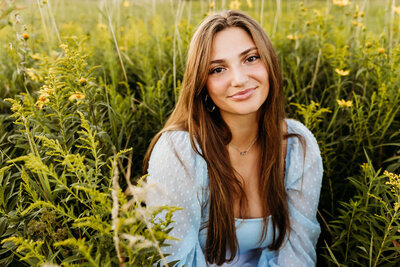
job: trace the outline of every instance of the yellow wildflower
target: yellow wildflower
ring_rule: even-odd
[[[293,41],[297,39],[296,36],[295,36],[291,34],[290,34],[286,36],[286,38]]]
[[[42,4],[47,4],[47,2],[48,1],[44,0],[42,2]]]
[[[335,71],[338,75],[339,73],[339,76],[345,76],[349,75],[350,71],[348,70],[335,69]]]
[[[24,40],[28,40],[29,38],[29,34],[25,32],[25,33],[22,34],[22,36]]]
[[[210,4],[210,9],[213,9],[215,7],[215,3],[213,0]]]
[[[399,15],[400,15],[400,6],[396,7],[394,7],[394,12]]]
[[[69,97],[70,102],[71,101],[76,100],[80,101],[78,100],[83,100],[85,97],[85,95],[81,93],[77,92],[73,94]]]
[[[363,163],[361,166],[361,168],[364,170],[362,171],[366,171],[366,170],[368,167],[368,163]]]
[[[32,54],[30,55],[32,59],[36,60],[40,60],[41,58],[39,53],[34,53],[36,54]]]
[[[83,77],[81,77],[78,82],[79,82],[80,85],[85,85],[87,83],[87,79]]]
[[[365,27],[363,23],[361,22],[359,22],[355,20],[354,21],[353,19],[352,24],[356,27],[364,28]]]
[[[241,4],[240,1],[236,0],[234,0],[230,2],[229,7],[231,9],[239,9]]]
[[[332,0],[334,5],[342,7],[350,5],[352,3],[348,0]]]
[[[123,4],[124,7],[128,8],[130,5],[131,4],[127,1],[124,1]]]
[[[108,28],[107,27],[105,24],[98,23],[100,24],[97,24],[97,28],[100,30],[104,30]]]
[[[251,0],[247,0],[247,4],[250,9],[251,7],[252,9],[253,5]]]
[[[53,88],[49,88],[49,87],[45,85],[43,86],[42,87],[39,92],[40,95],[48,97],[49,96],[53,94],[54,93],[54,89]]]
[[[314,14],[317,16],[321,16],[321,12],[319,10],[315,9],[313,9]]]
[[[39,108],[41,110],[43,108],[44,104],[49,102],[48,96],[50,96],[46,93],[44,93],[40,95],[36,103],[35,102],[35,106]]]
[[[34,68],[27,68],[26,67],[25,72],[29,77],[32,81],[38,82],[43,80],[43,77],[38,73],[37,72]]]
[[[384,171],[384,175],[386,175],[389,179],[389,181],[385,183],[393,186],[394,187],[398,187],[396,188],[400,189],[400,175],[398,175],[393,173],[387,172],[389,171]]]
[[[381,54],[385,53],[385,49],[384,48],[380,48],[379,47],[378,52]]]
[[[66,52],[68,52],[68,45],[64,44],[60,44],[60,48],[61,48]]]
[[[353,104],[351,100],[345,101],[347,100],[342,99],[340,100],[338,99],[336,100],[339,106],[339,107],[343,107],[347,108],[352,107]]]

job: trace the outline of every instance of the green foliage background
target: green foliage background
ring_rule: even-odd
[[[153,237],[148,225],[158,211],[148,212],[145,217],[140,202],[130,190],[141,175],[141,162],[150,140],[166,121],[176,102],[183,74],[187,48],[197,24],[209,13],[235,6],[249,13],[261,23],[271,38],[279,57],[283,74],[288,116],[302,121],[314,134],[319,142],[324,164],[324,177],[318,216],[322,229],[318,247],[318,264],[322,266],[392,266],[400,262],[399,181],[397,177],[383,171],[399,172],[400,163],[399,145],[400,72],[400,10],[396,10],[396,1],[353,1],[348,5],[335,5],[333,1],[166,1],[120,1],[15,1],[1,0],[0,6],[0,234],[2,242],[0,264],[39,265],[45,262],[86,265],[114,265],[122,261],[129,265],[145,266],[160,259],[156,246],[140,247],[146,240],[163,242],[167,236],[170,217],[160,224],[154,224]],[[127,235],[139,237],[133,244],[126,238],[117,245],[114,238]],[[119,212],[117,217],[111,216],[115,202]],[[119,226],[113,226],[117,218],[121,218]]]

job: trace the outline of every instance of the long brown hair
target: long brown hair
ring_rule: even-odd
[[[273,250],[279,250],[289,229],[289,221],[286,192],[284,182],[284,174],[283,141],[287,136],[284,132],[282,123],[285,117],[281,72],[276,54],[270,41],[262,27],[251,17],[239,11],[226,11],[209,16],[203,21],[192,38],[189,49],[185,73],[178,102],[174,110],[163,129],[155,136],[151,143],[144,160],[144,172],[147,172],[149,158],[155,144],[163,132],[175,130],[183,130],[189,132],[192,148],[203,157],[207,164],[209,181],[209,219],[207,223],[207,234],[205,255],[208,262],[220,265],[235,258],[238,245],[237,241],[233,208],[231,204],[236,197],[240,198],[241,213],[246,206],[242,204],[245,197],[243,186],[231,165],[226,145],[230,143],[232,136],[230,130],[217,109],[213,112],[208,112],[205,101],[205,96],[207,92],[206,83],[209,72],[210,58],[213,38],[216,33],[231,27],[238,27],[245,30],[253,40],[260,56],[267,69],[270,87],[268,97],[261,107],[259,115],[258,143],[261,147],[260,174],[261,199],[264,218],[263,239],[266,235],[267,228],[267,215],[270,213],[274,227],[274,236],[273,241],[269,248]],[[232,256],[226,260],[226,252],[228,248]]]

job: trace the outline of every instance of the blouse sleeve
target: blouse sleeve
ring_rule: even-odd
[[[170,246],[162,247],[162,251],[166,256],[167,262],[178,261],[177,266],[206,266],[205,258],[200,247],[198,236],[201,222],[201,189],[201,184],[197,178],[202,176],[202,170],[195,171],[196,166],[199,164],[196,160],[196,155],[191,146],[188,132],[178,131],[173,132],[167,132],[161,135],[152,152],[149,162],[147,181],[149,185],[154,185],[152,190],[147,194],[146,202],[149,207],[167,205],[181,207],[182,209],[174,212],[173,216],[172,231],[168,234],[180,240],[167,240],[166,243]]]
[[[311,132],[302,124],[296,121],[290,120],[289,125],[294,133],[301,135],[304,139],[304,152],[303,145],[297,137],[292,137],[288,143],[290,153],[287,157],[286,176],[286,189],[288,196],[288,204],[290,223],[290,232],[288,237],[278,252],[264,251],[260,259],[259,266],[297,266],[295,267],[304,266],[308,267],[316,265],[316,251],[315,247],[320,233],[320,227],[316,217],[319,199],[323,171],[322,162],[318,145],[316,140]]]

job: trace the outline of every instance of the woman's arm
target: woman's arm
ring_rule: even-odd
[[[263,252],[264,256],[261,257],[259,266],[315,266],[316,262],[316,253],[315,248],[320,232],[320,227],[316,217],[320,193],[323,170],[319,148],[317,142],[311,132],[302,124],[296,121],[290,120],[290,126],[293,132],[299,134],[304,138],[305,144],[305,155],[302,143],[296,137],[292,137],[288,145],[289,151],[286,174],[286,188],[288,196],[288,203],[290,223],[291,230],[287,240],[282,246],[279,251],[275,253],[272,259],[267,260],[267,255],[272,253],[267,251]],[[262,263],[263,259],[266,262]]]
[[[148,206],[159,206],[163,205],[176,206],[184,208],[175,212],[173,218],[175,222],[171,225],[174,229],[168,234],[181,240],[169,240],[166,242],[169,246],[161,248],[164,254],[168,254],[167,261],[179,261],[178,266],[206,266],[205,259],[199,244],[198,236],[201,219],[201,198],[199,194],[202,188],[200,179],[202,174],[202,170],[196,170],[200,164],[196,160],[196,155],[191,146],[188,132],[178,131],[163,133],[153,150],[149,161],[148,176],[147,180],[149,184],[153,184],[155,189],[148,193],[146,201]]]

